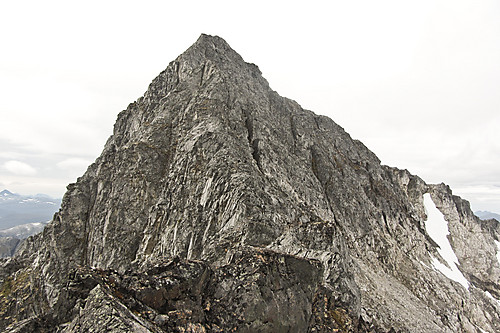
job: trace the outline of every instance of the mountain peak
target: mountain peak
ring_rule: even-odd
[[[197,40],[184,52],[175,60],[180,61],[209,60],[219,62],[223,61],[227,63],[238,62],[244,62],[241,56],[234,50],[230,46],[223,38],[205,34],[201,34]]]
[[[175,60],[184,63],[188,63],[192,62],[195,66],[201,63],[207,70],[207,67],[214,66],[218,69],[224,71],[229,71],[231,76],[232,75],[244,73],[248,71],[253,72],[254,77],[260,76],[261,72],[255,64],[245,62],[242,56],[237,52],[222,38],[218,36],[214,36],[205,34],[201,34],[197,41]]]
[[[223,39],[217,36],[202,34],[195,43],[173,61],[169,63],[168,67],[163,71],[152,81],[143,97],[136,102],[143,105],[142,109],[150,109],[155,112],[160,111],[157,107],[159,101],[166,101],[167,96],[174,100],[174,94],[178,96],[187,94],[205,98],[220,99],[225,95],[225,102],[232,101],[239,93],[247,99],[249,94],[253,95],[257,94],[261,97],[252,96],[256,100],[263,98],[270,92],[269,84],[255,64],[245,62],[243,58]],[[137,119],[137,126],[144,122],[145,118]],[[184,110],[193,113],[196,109],[189,108]],[[210,97],[217,96],[217,98]]]
[[[0,196],[6,197],[7,196],[11,196],[15,195],[15,194],[6,189],[4,189],[4,190],[0,192]]]
[[[197,45],[203,45],[207,46],[209,45],[213,47],[214,48],[220,48],[225,49],[230,48],[229,44],[222,38],[218,36],[214,35],[210,35],[202,33],[194,44]]]
[[[500,239],[499,227],[485,233],[480,220],[471,213],[470,207],[443,185],[430,185],[407,171],[382,165],[377,157],[328,117],[319,116],[271,90],[255,65],[248,64],[220,37],[203,35],[153,80],[146,93],[118,116],[115,128],[102,153],[75,184],[69,185],[60,210],[42,234],[26,240],[10,265],[0,272],[0,278],[14,276],[17,280],[7,280],[10,292],[0,296],[0,330],[22,321],[26,328],[44,326],[45,331],[101,331],[118,332],[130,329],[159,332],[176,331],[343,332],[447,332],[500,331],[500,315],[496,299],[500,299],[500,266],[497,260],[495,240]],[[446,237],[463,275],[470,284],[469,290],[447,276],[437,242],[431,238],[425,204],[440,211],[446,217],[438,222],[448,231]]]

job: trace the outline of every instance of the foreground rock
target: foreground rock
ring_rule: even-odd
[[[3,282],[0,297],[1,328],[9,332],[53,331],[62,332],[100,331],[165,332],[335,332],[459,332],[500,331],[500,280],[495,241],[500,240],[499,226],[485,224],[471,213],[468,203],[453,195],[445,185],[429,185],[409,172],[381,165],[377,157],[327,117],[318,116],[271,90],[256,65],[246,63],[221,38],[202,35],[197,42],[174,61],[152,82],[146,94],[119,114],[113,133],[102,154],[66,193],[60,211],[42,233],[25,241],[14,258],[4,261],[0,276]],[[469,288],[444,276],[435,266],[435,260],[447,264],[426,229],[426,216],[423,197],[427,192],[447,220],[449,239]]]

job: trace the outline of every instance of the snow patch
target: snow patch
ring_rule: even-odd
[[[442,263],[436,258],[434,258],[432,263],[435,269],[436,269],[450,279],[459,283],[467,289],[469,288],[469,283],[460,271],[457,266],[459,262],[446,235],[449,235],[448,224],[443,215],[436,207],[429,193],[425,193],[424,196],[424,204],[427,215],[427,221],[425,221],[425,227],[428,234],[439,246],[438,252],[448,265],[448,267]]]
[[[488,297],[496,302],[500,305],[500,301],[498,300],[494,297],[493,296],[489,291],[485,291],[485,293]]]

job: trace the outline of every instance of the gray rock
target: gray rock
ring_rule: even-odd
[[[154,79],[146,93],[118,115],[114,130],[100,157],[75,184],[69,185],[60,210],[42,233],[24,241],[13,260],[3,263],[0,328],[14,332],[19,322],[49,331],[77,332],[84,330],[175,332],[307,332],[453,332],[500,331],[499,282],[494,240],[499,240],[496,226],[487,226],[472,214],[467,204],[441,185],[429,185],[407,171],[381,165],[377,157],[360,142],[352,139],[341,127],[325,116],[318,116],[272,91],[256,65],[247,63],[220,38],[204,35]],[[451,243],[470,286],[468,290],[432,267],[432,257],[440,258],[437,245],[425,229],[426,214],[423,194],[430,192],[434,202],[447,219]]]
[[[10,257],[14,254],[15,250],[18,245],[20,241],[20,239],[13,237],[5,236],[7,237],[0,237],[0,258]]]

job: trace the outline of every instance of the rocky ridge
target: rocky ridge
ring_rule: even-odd
[[[113,332],[335,332],[500,332],[500,268],[495,241],[500,241],[498,222],[483,222],[472,213],[467,202],[455,196],[446,185],[430,185],[407,171],[381,165],[377,157],[360,142],[352,139],[341,127],[325,116],[318,116],[272,90],[256,65],[248,64],[220,38],[204,35],[155,78],[144,95],[119,114],[114,130],[100,157],[75,184],[70,184],[59,211],[43,232],[25,241],[14,258],[2,261],[0,299],[0,329],[10,332],[99,332],[105,330]],[[448,278],[432,266],[433,257],[445,263],[424,224],[427,218],[423,197],[427,192],[447,220],[449,241],[459,261],[459,269],[469,282],[469,289]]]

